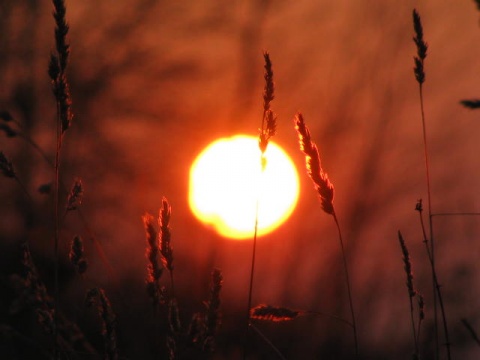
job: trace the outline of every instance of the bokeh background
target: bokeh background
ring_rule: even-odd
[[[216,137],[257,133],[262,114],[263,50],[271,52],[276,92],[272,107],[278,117],[278,133],[274,140],[290,153],[301,175],[301,193],[297,208],[285,224],[258,242],[253,303],[264,303],[349,317],[345,279],[333,219],[324,213],[305,170],[292,121],[294,114],[301,110],[320,150],[323,164],[336,188],[335,207],[346,239],[362,357],[366,359],[406,359],[413,353],[408,298],[397,231],[401,230],[410,249],[416,285],[425,297],[427,310],[421,341],[423,358],[433,359],[433,321],[431,277],[415,204],[418,199],[427,200],[418,86],[413,74],[412,8],[421,12],[428,49],[424,94],[429,146],[433,212],[480,212],[480,176],[479,155],[480,112],[462,108],[459,100],[480,97],[480,14],[473,1],[371,1],[277,0],[222,1],[88,0],[67,2],[67,16],[70,26],[71,59],[68,72],[75,116],[72,128],[66,133],[62,156],[62,180],[69,185],[78,176],[86,189],[81,209],[114,270],[110,275],[77,214],[69,214],[62,224],[61,305],[65,314],[79,325],[89,341],[102,353],[100,325],[94,313],[82,306],[86,287],[104,286],[118,315],[119,350],[122,359],[151,359],[158,357],[158,324],[145,290],[146,265],[144,228],[140,217],[147,211],[156,214],[165,195],[173,207],[172,226],[177,294],[183,322],[187,324],[193,313],[203,310],[213,267],[223,271],[222,309],[223,318],[214,359],[240,359],[244,333],[252,243],[225,240],[197,221],[189,211],[187,197],[189,168],[198,153]],[[0,149],[11,159],[33,199],[29,200],[14,181],[0,178],[1,316],[4,355],[13,356],[21,349],[45,348],[36,335],[34,320],[8,311],[13,296],[9,279],[19,268],[20,244],[28,239],[37,266],[50,290],[52,285],[52,198],[38,193],[37,188],[53,179],[52,169],[30,145],[18,138],[10,139],[0,132]],[[54,46],[51,3],[32,0],[3,0],[0,5],[0,110],[8,110],[53,161],[55,145],[55,105],[47,72],[48,57]],[[464,317],[480,332],[479,223],[477,216],[434,217],[438,273],[445,301],[454,358],[478,359],[480,349],[461,322]],[[353,359],[351,329],[327,317],[306,316],[288,323],[255,323],[288,359]],[[67,261],[68,244],[75,234],[83,235],[90,268],[81,280]],[[276,359],[276,355],[260,337],[251,334],[250,359]]]

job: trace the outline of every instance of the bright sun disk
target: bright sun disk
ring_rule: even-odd
[[[214,141],[201,152],[191,166],[189,184],[189,205],[195,216],[204,223],[212,226],[220,235],[237,240],[252,238],[254,231],[256,208],[258,202],[258,237],[274,230],[290,216],[297,202],[299,191],[299,183],[297,171],[290,157],[274,142],[270,141],[265,153],[266,165],[262,172],[261,155],[258,145],[258,139],[250,136],[239,135],[229,138],[224,138]]]

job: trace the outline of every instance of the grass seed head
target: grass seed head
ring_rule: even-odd
[[[269,53],[265,51],[263,54],[264,55],[265,65],[264,64],[265,72],[264,76],[265,80],[265,84],[263,96],[264,102],[264,112],[268,111],[270,108],[270,103],[274,98],[274,89],[273,74],[272,65]]]
[[[116,316],[110,302],[103,289],[97,287],[89,290],[87,292],[85,300],[85,304],[90,307],[97,303],[98,312],[102,321],[102,333],[104,337],[105,356],[104,360],[117,360],[118,358],[116,327]]]
[[[9,124],[5,123],[1,122],[3,123],[0,123],[0,130],[3,131],[8,138],[12,138],[17,136],[19,134],[15,130],[11,128]]]
[[[79,274],[83,274],[87,269],[88,263],[84,255],[83,241],[80,236],[75,236],[72,241],[70,250],[69,255],[70,262],[74,265],[76,269]]]
[[[66,211],[68,212],[69,211],[76,210],[80,205],[82,201],[84,191],[81,179],[76,178],[74,182],[71,189],[67,199]]]
[[[287,308],[261,304],[251,309],[250,313],[250,317],[253,319],[269,321],[277,322],[288,321],[292,320],[299,316],[299,311],[292,310]]]
[[[169,224],[171,215],[171,207],[168,202],[165,196],[162,200],[162,207],[160,211],[159,223],[160,229],[160,251],[162,255],[162,260],[164,267],[168,269],[169,271],[173,271],[174,267],[173,263],[174,259],[173,254],[173,249],[171,243],[171,233]]]
[[[414,59],[415,66],[414,69],[414,73],[418,83],[421,84],[425,81],[424,63],[427,53],[428,46],[423,37],[423,28],[420,16],[415,8],[413,11],[413,22],[415,35],[413,38],[417,48],[417,55]]]
[[[158,305],[159,303],[163,302],[163,298],[161,288],[159,282],[163,272],[163,268],[159,261],[160,248],[159,247],[159,240],[154,218],[151,214],[147,213],[142,218],[145,228],[147,245],[146,250],[146,256],[148,260],[147,269],[148,273],[146,281],[147,285],[147,293],[152,299],[154,306]]]
[[[316,144],[312,142],[309,130],[306,126],[303,117],[301,113],[297,113],[294,120],[295,126],[299,139],[300,149],[305,155],[307,172],[314,184],[315,188],[319,195],[321,200],[322,208],[327,214],[334,215],[334,210],[333,202],[334,198],[334,186],[330,181],[327,174],[322,168],[319,153]]]
[[[402,235],[400,231],[398,231],[398,237],[399,241],[402,251],[403,255],[404,269],[407,276],[407,280],[406,284],[408,289],[409,296],[412,298],[417,294],[416,290],[414,289],[413,282],[413,273],[410,258],[408,249]]]
[[[5,177],[10,178],[15,178],[16,176],[12,162],[10,162],[4,154],[4,153],[0,151],[0,170]]]
[[[480,108],[480,99],[474,99],[470,100],[461,100],[460,103],[465,107],[471,109],[476,109]]]

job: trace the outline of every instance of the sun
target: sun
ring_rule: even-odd
[[[256,215],[258,206],[258,236],[264,235],[272,231],[282,224],[292,213],[297,203],[299,192],[299,181],[297,171],[291,159],[281,147],[270,141],[264,156],[262,171],[261,154],[258,145],[258,138],[244,135],[238,135],[233,137],[219,139],[211,143],[197,156],[190,169],[189,186],[189,204],[192,211],[197,218],[204,223],[211,226],[222,236],[238,240],[249,239],[253,237]]]

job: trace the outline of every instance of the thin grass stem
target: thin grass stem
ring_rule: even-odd
[[[346,257],[346,254],[342,235],[341,230],[338,219],[334,211],[332,215],[333,216],[338,232],[339,239],[342,255],[344,269],[346,278],[346,282],[348,294],[349,303],[351,314],[352,320],[352,324],[355,346],[355,350],[356,358],[360,357],[359,356],[359,352],[358,337],[357,331],[355,314],[353,305],[352,292],[350,283],[350,279]]]
[[[287,360],[285,357],[275,345],[255,326],[256,325],[250,324],[250,326],[261,338],[267,344],[268,344],[278,357],[278,358],[283,360]]]
[[[23,183],[18,176],[15,176],[15,180],[18,184],[21,189],[27,197],[29,200],[29,201],[33,203],[33,199],[26,187]]]
[[[480,216],[480,213],[472,212],[463,212],[455,213],[451,212],[453,213],[437,213],[431,214],[431,216],[432,218],[438,216]]]
[[[249,289],[248,295],[247,316],[247,324],[245,334],[244,346],[243,351],[243,359],[245,360],[247,355],[247,347],[249,340],[249,329],[252,325],[250,319],[250,310],[252,306],[252,300],[253,288],[254,276],[256,253],[256,247],[258,232],[258,222],[259,204],[259,200],[258,195],[256,201],[255,216],[255,220],[253,240],[252,253],[252,257],[250,274]]]
[[[60,160],[60,152],[62,140],[60,106],[59,102],[57,100],[57,130],[56,134],[57,138],[57,142],[54,167],[54,295],[54,339],[54,358],[58,360],[58,321],[59,299],[59,224],[60,220],[59,213],[59,182]]]
[[[429,242],[426,236],[426,232],[421,209],[420,208],[419,214],[422,230],[423,235],[427,253],[431,268],[434,288],[434,297],[438,298],[438,305],[439,305],[442,317],[442,322],[444,330],[445,336],[445,344],[447,352],[447,359],[451,359],[450,344],[448,328],[447,323],[446,316],[440,284],[439,284],[435,266],[434,261],[433,253],[431,251],[431,246],[429,246]],[[430,215],[430,225],[432,222],[432,218]]]

